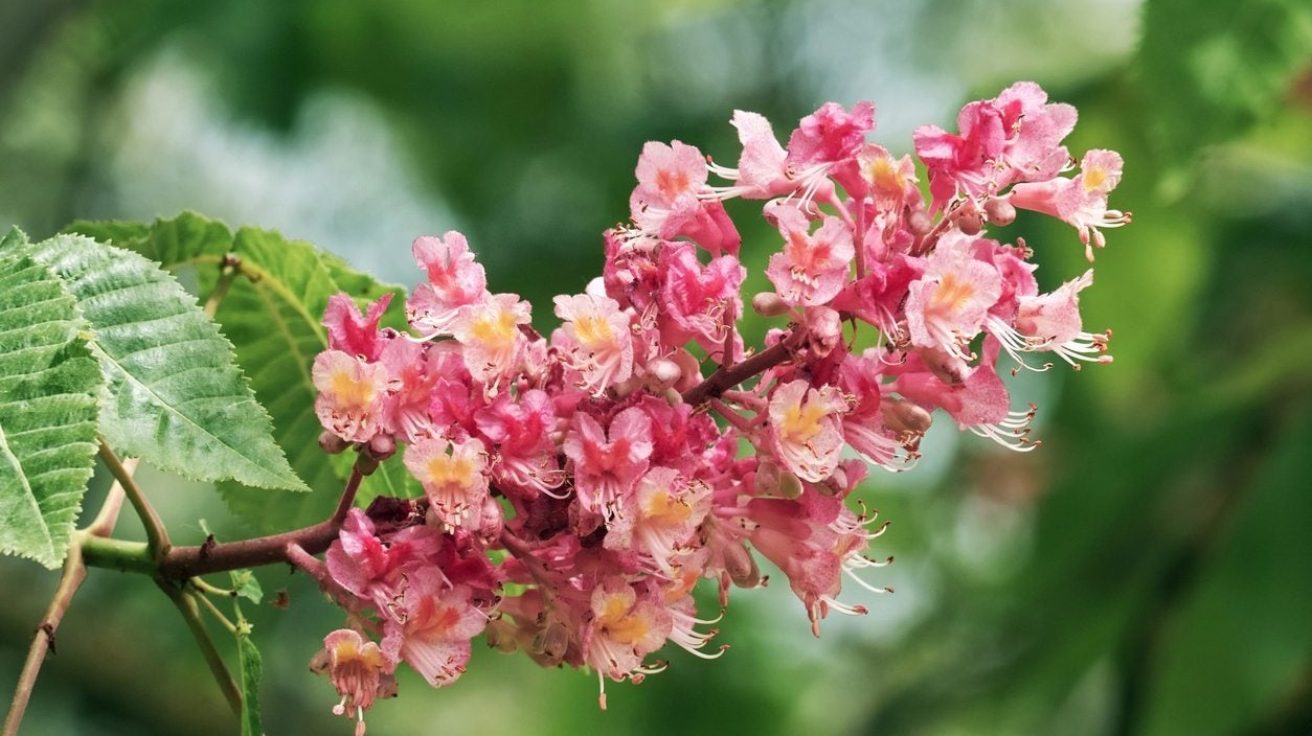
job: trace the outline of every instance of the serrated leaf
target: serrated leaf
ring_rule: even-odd
[[[230,573],[232,587],[238,597],[246,598],[255,604],[259,604],[263,596],[262,587],[252,570],[236,570]]]
[[[215,316],[236,348],[239,364],[245,369],[256,395],[273,416],[276,440],[287,450],[291,465],[314,493],[293,496],[258,493],[234,483],[220,484],[220,490],[232,510],[261,531],[275,531],[319,522],[332,512],[355,457],[349,456],[326,457],[316,442],[322,429],[312,409],[316,393],[309,375],[315,356],[328,345],[321,319],[329,297],[343,290],[363,304],[390,292],[395,295],[382,324],[404,328],[404,289],[384,284],[350,267],[344,260],[304,242],[287,239],[275,232],[246,227],[233,235],[223,225],[192,213],[185,213],[171,220],[159,220],[149,227],[125,223],[77,223],[71,229],[107,237],[119,244],[160,260],[167,270],[197,266],[202,295],[213,287],[221,257],[230,252],[240,260],[242,271],[251,277],[235,280]],[[417,496],[421,491],[397,459],[387,461],[362,484],[359,497],[363,503],[378,495]]]
[[[205,264],[218,265],[231,246],[233,236],[225,225],[192,212],[184,212],[171,219],[158,219],[152,224],[128,221],[78,221],[65,228],[65,232],[83,234],[96,240],[132,250],[160,264],[167,270],[173,271],[186,266]]]
[[[270,417],[256,401],[234,359],[232,346],[176,280],[140,255],[77,235],[61,235],[31,247],[30,254],[62,279],[94,331],[93,351],[105,374],[110,394],[101,412],[101,432],[119,453],[141,458],[162,469],[201,481],[236,480],[259,488],[305,490],[273,439]]]
[[[260,684],[262,677],[262,657],[251,637],[250,625],[238,616],[239,629],[236,636],[238,648],[242,697],[241,728],[242,736],[259,736],[263,735],[259,697]]]
[[[96,446],[98,399],[104,380],[86,342],[85,323],[78,314],[75,300],[45,267],[26,257],[13,255],[0,258],[0,552],[28,557],[52,569],[62,564],[87,484],[93,472]],[[21,245],[26,239],[14,229],[0,245],[7,249]]]

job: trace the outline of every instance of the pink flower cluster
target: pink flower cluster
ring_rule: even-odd
[[[480,633],[498,650],[522,650],[543,666],[587,667],[604,681],[638,681],[665,666],[648,658],[669,642],[707,658],[713,620],[700,618],[691,592],[700,578],[716,581],[722,609],[731,588],[763,585],[758,555],[780,570],[805,609],[816,635],[828,613],[862,614],[864,607],[839,601],[844,580],[884,593],[860,574],[888,563],[865,555],[884,528],[844,503],[872,466],[896,472],[916,462],[920,440],[939,410],[963,429],[1027,451],[1033,407],[1014,410],[997,361],[1004,351],[1020,367],[1044,370],[1029,354],[1047,352],[1078,368],[1084,362],[1107,362],[1107,335],[1084,331],[1077,302],[1091,271],[1046,294],[1039,291],[1029,248],[986,237],[984,226],[1010,224],[1018,207],[1052,215],[1073,225],[1090,251],[1130,215],[1106,208],[1121,174],[1121,159],[1114,151],[1090,150],[1076,166],[1062,142],[1076,122],[1073,107],[1050,103],[1037,84],[1020,83],[960,111],[957,134],[928,125],[915,131],[915,151],[928,177],[929,202],[922,195],[916,162],[866,140],[875,123],[875,106],[826,104],[802,120],[782,146],[763,116],[738,110],[732,118],[743,147],[735,168],[723,167],[685,143],[646,143],[638,161],[629,224],[606,232],[604,270],[581,293],[554,298],[559,326],[547,337],[531,327],[530,305],[514,294],[488,292],[486,275],[460,233],[416,239],[413,256],[427,276],[405,303],[413,335],[377,327],[387,298],[361,312],[346,294],[332,299],[325,317],[330,346],[315,361],[313,376],[326,447],[353,444],[374,460],[398,452],[426,495],[421,502],[353,510],[319,577],[349,612],[349,627],[329,634],[319,659],[342,696],[340,711],[359,720],[377,697],[391,692],[393,669],[403,660],[437,687],[458,678]],[[731,198],[763,201],[762,214],[781,237],[764,273],[775,288],[750,300],[756,312],[778,321],[759,350],[745,348],[737,326],[744,312],[739,235],[722,202]]]

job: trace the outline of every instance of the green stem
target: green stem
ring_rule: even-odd
[[[83,555],[88,566],[114,569],[124,572],[134,572],[154,576],[157,572],[156,564],[147,544],[142,542],[136,542],[117,539],[88,536],[82,540]]]
[[[182,615],[205,659],[216,681],[234,713],[240,717],[242,710],[242,697],[236,683],[229,672],[208,632],[200,615],[200,611],[193,596],[187,594],[165,581],[157,581],[160,587],[174,604]]]
[[[135,481],[131,472],[117,456],[104,439],[99,439],[99,455],[124,490],[129,500],[140,518],[146,533],[147,542],[154,558],[158,560],[163,558],[171,546],[170,540],[162,521]]]
[[[226,630],[235,635],[237,632],[237,628],[233,623],[208,597],[201,593],[193,591],[189,595],[205,607]]]

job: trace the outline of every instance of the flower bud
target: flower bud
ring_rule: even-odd
[[[339,454],[347,449],[351,444],[332,432],[324,431],[319,436],[318,443],[322,450],[329,454]]]
[[[543,667],[553,667],[560,663],[567,653],[569,641],[569,633],[565,626],[557,621],[550,621],[538,634],[534,639],[532,645],[533,652],[537,655],[533,658]]]
[[[829,355],[840,343],[842,339],[842,323],[837,311],[827,307],[817,306],[808,309],[806,313],[806,322],[808,345],[813,355],[818,358],[823,358]]]
[[[742,588],[753,588],[760,584],[760,571],[754,558],[741,542],[725,545],[724,552],[725,567],[733,583]]]
[[[396,446],[395,439],[390,435],[380,434],[372,438],[367,445],[368,454],[376,460],[380,462],[387,459],[396,452]]]
[[[662,358],[652,361],[647,368],[648,375],[655,383],[658,389],[662,390],[672,387],[682,377],[682,371],[679,365],[671,360]]]
[[[891,430],[900,434],[905,433],[922,434],[928,430],[932,422],[932,415],[921,407],[906,400],[897,398],[883,398],[880,403],[881,412],[885,423]]]
[[[977,235],[981,231],[983,224],[983,219],[978,209],[972,204],[968,202],[953,215],[953,221],[960,231],[965,234],[971,236]]]
[[[774,292],[760,292],[753,296],[751,304],[754,310],[762,316],[769,317],[783,315],[789,311],[788,304]]]
[[[699,360],[686,349],[679,349],[668,357],[679,367],[681,375],[674,388],[680,392],[687,391],[702,381]]]
[[[985,204],[984,211],[987,218],[990,223],[1000,226],[1005,226],[1014,222],[1016,215],[1015,207],[1005,198],[992,198]]]
[[[503,618],[493,618],[488,624],[484,631],[485,640],[491,648],[503,653],[513,653],[519,648],[516,633],[516,627]]]
[[[919,351],[922,358],[927,368],[942,382],[951,386],[963,384],[968,374],[968,365],[959,358],[939,348],[926,348]]]

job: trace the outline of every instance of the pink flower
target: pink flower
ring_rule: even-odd
[[[449,526],[461,526],[468,516],[480,511],[489,487],[485,446],[479,439],[472,439],[453,443],[442,439],[423,439],[408,446],[405,451],[404,462],[411,474],[419,480],[435,512]]]
[[[741,240],[735,227],[720,203],[702,196],[711,193],[706,183],[708,171],[705,158],[697,148],[675,141],[668,145],[653,141],[645,144],[635,171],[638,183],[630,198],[631,217],[643,232],[665,239],[688,237],[717,256],[722,252],[737,253]]]
[[[728,255],[714,258],[707,265],[702,265],[693,248],[685,244],[671,244],[663,259],[665,271],[660,300],[661,316],[665,318],[662,331],[663,343],[676,347],[694,338],[707,350],[721,350],[725,337],[725,310],[732,307],[734,314],[742,314],[740,290],[746,271],[736,257]]]
[[[845,311],[878,328],[892,340],[902,338],[898,315],[903,309],[910,285],[924,274],[925,265],[922,259],[898,255],[886,261],[867,262],[867,275],[846,285],[841,293],[831,302],[830,306],[841,311]]]
[[[573,296],[557,296],[554,300],[556,306],[555,314],[566,322],[553,337],[553,343],[564,352],[571,367],[580,373],[582,380],[581,387],[597,395],[604,393],[606,389],[629,378],[633,372],[633,342],[630,330],[630,315],[620,309],[616,301],[607,297],[585,294]]]
[[[805,380],[794,380],[775,389],[769,401],[769,422],[777,455],[787,468],[801,479],[818,483],[832,475],[838,463],[843,444],[842,417],[849,405],[837,388],[830,386],[812,388]]]
[[[618,576],[607,578],[593,590],[591,597],[592,622],[588,627],[583,646],[583,655],[586,663],[601,675],[619,682],[627,678],[639,680],[647,673],[641,664],[644,658],[661,647],[671,633],[672,621],[668,613],[645,596],[640,597],[632,586]],[[601,708],[605,708],[604,679],[600,700]]]
[[[338,350],[327,350],[317,355],[312,370],[312,381],[319,394],[315,402],[315,411],[324,428],[348,442],[366,442],[382,430],[384,425],[383,402],[389,378],[387,371],[381,364],[370,363]]]
[[[422,344],[403,338],[388,341],[382,350],[379,362],[387,369],[390,390],[386,402],[388,431],[410,441],[429,436],[435,431],[429,412],[434,386],[440,376],[438,352],[433,344]]]
[[[418,265],[427,271],[428,281],[417,286],[407,302],[407,316],[413,326],[427,333],[446,334],[451,330],[461,308],[482,300],[487,294],[484,268],[476,262],[463,235],[455,231],[449,231],[441,238],[427,236],[416,238],[411,250]]]
[[[844,415],[842,424],[845,442],[868,460],[888,470],[898,471],[907,469],[916,456],[914,452],[920,435],[900,437],[885,424],[880,380],[883,366],[879,349],[871,349],[859,356],[847,355],[839,369],[840,384],[844,392],[855,399],[852,409]]]
[[[767,217],[774,221],[785,240],[784,250],[771,256],[766,274],[784,301],[795,306],[813,306],[827,303],[841,291],[846,282],[854,252],[851,232],[842,221],[835,217],[826,216],[814,234],[810,233],[810,222],[800,209],[787,204],[777,204],[769,207]]]
[[[865,135],[874,128],[875,107],[871,102],[863,101],[853,106],[850,113],[837,103],[829,101],[800,121],[799,126],[791,135],[788,144],[788,163],[799,172],[798,178],[804,180],[808,178],[806,172],[818,166],[828,166],[853,157],[865,141]]]
[[[712,165],[711,169],[719,176],[734,181],[734,185],[715,189],[716,195],[723,198],[740,197],[747,199],[769,199],[790,193],[797,188],[797,183],[789,177],[786,164],[787,153],[776,139],[769,121],[757,113],[735,110],[732,120],[743,148],[737,168],[733,169]]]
[[[475,415],[478,430],[497,450],[491,474],[502,491],[518,491],[530,497],[540,492],[547,492],[560,486],[564,480],[564,474],[557,459],[557,448],[549,436],[556,426],[556,418],[550,397],[546,392],[534,388],[521,395],[517,402],[508,394],[502,394],[488,407]]]
[[[345,590],[365,601],[379,602],[388,600],[404,575],[432,558],[442,546],[442,541],[435,530],[423,526],[411,527],[392,535],[385,541],[377,535],[375,526],[362,509],[354,508],[349,512],[336,540],[330,546],[326,554],[327,569],[332,579]]]
[[[710,488],[702,482],[689,482],[675,469],[663,467],[652,467],[637,484],[636,491],[621,504],[609,526],[604,543],[607,548],[621,550],[631,549],[649,557],[665,575],[674,575],[677,556],[691,549],[692,537],[710,510]]]
[[[378,324],[394,295],[388,292],[369,305],[366,315],[362,315],[355,302],[346,293],[339,293],[330,297],[322,322],[327,329],[329,348],[376,361],[383,346],[379,338]]]
[[[324,637],[322,655],[315,660],[321,668],[326,671],[331,682],[343,699],[333,708],[334,714],[357,719],[356,736],[365,734],[364,712],[372,707],[375,699],[395,689],[395,681],[392,675],[395,665],[374,642],[365,640],[357,631],[350,629],[338,629]]]
[[[630,492],[638,479],[648,469],[648,461],[653,449],[651,419],[639,408],[629,408],[620,412],[611,422],[608,433],[591,415],[579,411],[563,443],[563,451],[573,464],[576,491],[581,505],[586,511],[612,516],[620,497]]]
[[[1041,181],[1056,176],[1069,158],[1066,149],[1058,144],[1075,127],[1075,109],[1065,104],[1046,104],[1047,94],[1033,82],[1020,82],[1006,89],[996,99],[971,102],[963,107],[958,117],[959,135],[953,135],[933,125],[918,127],[913,135],[917,153],[930,171],[930,186],[937,208],[960,192],[974,198],[990,197],[1016,181]]]
[[[497,294],[488,296],[479,302],[463,307],[451,327],[454,337],[462,346],[465,365],[475,379],[494,388],[517,368],[525,339],[519,327],[531,322],[531,306],[514,294]]]
[[[884,147],[871,143],[865,143],[856,155],[834,169],[833,176],[853,198],[870,197],[878,212],[899,212],[907,205],[919,205],[921,200],[914,163],[909,155],[896,159]]]
[[[994,265],[975,259],[971,249],[973,238],[950,230],[940,238],[937,249],[928,257],[924,275],[910,286],[905,309],[911,344],[922,348],[938,348],[961,360],[968,360],[969,343],[980,330],[989,310],[1002,294],[1002,281]]]
[[[1052,293],[1019,297],[1014,328],[994,318],[990,320],[990,331],[1013,358],[1025,366],[1019,352],[1051,351],[1072,366],[1080,366],[1076,361],[1106,363],[1113,359],[1105,354],[1109,333],[1094,334],[1084,331],[1079,310],[1079,292],[1093,284],[1093,272],[1091,268],[1077,279],[1065,283]]]
[[[473,604],[471,588],[463,585],[452,586],[438,568],[424,568],[408,577],[408,584],[400,596],[399,609],[387,623],[388,634],[383,647],[396,649],[400,657],[434,687],[449,685],[463,673],[471,653],[470,640],[484,630],[489,616]]]
[[[1131,222],[1131,213],[1108,209],[1108,195],[1120,181],[1123,163],[1121,156],[1114,151],[1095,149],[1087,152],[1081,162],[1081,174],[1071,179],[1057,178],[1039,183],[1016,185],[1009,200],[1013,206],[1036,211],[1056,217],[1075,227],[1086,250],[1087,260],[1093,262],[1093,247],[1105,247],[1105,238],[1098,228],[1115,228]]]

